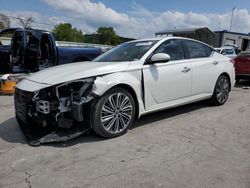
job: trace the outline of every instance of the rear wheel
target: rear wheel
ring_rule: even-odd
[[[119,136],[125,134],[133,122],[135,114],[135,103],[133,98],[130,93],[126,90],[122,88],[113,88],[104,94],[97,102],[94,107],[92,114],[92,126],[94,131],[99,135],[107,138],[111,138]]]
[[[223,105],[227,100],[229,95],[230,89],[230,82],[227,76],[223,75],[221,75],[218,79],[216,83],[213,95],[211,99],[212,104],[217,105]]]

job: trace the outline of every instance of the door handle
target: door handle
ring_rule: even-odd
[[[218,65],[220,63],[217,61],[213,61],[212,65],[213,64],[214,65]]]
[[[188,67],[183,67],[185,68],[181,71],[184,73],[186,73],[190,71],[192,69]]]

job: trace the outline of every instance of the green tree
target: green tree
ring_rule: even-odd
[[[98,36],[99,40],[100,43],[103,44],[111,45],[115,45],[119,44],[119,37],[116,33],[112,27],[100,27],[97,31]]]
[[[0,29],[3,29],[11,27],[10,26],[10,22],[9,18],[5,15],[4,14],[0,14]]]
[[[81,30],[76,29],[78,28],[73,28],[71,24],[69,23],[62,23],[60,24],[55,26],[53,30],[54,34],[55,33],[57,40],[63,41],[80,42],[84,42],[84,36]]]

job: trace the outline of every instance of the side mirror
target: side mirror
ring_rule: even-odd
[[[159,53],[155,54],[151,57],[150,62],[153,63],[164,63],[170,61],[170,56],[168,54],[164,53]]]

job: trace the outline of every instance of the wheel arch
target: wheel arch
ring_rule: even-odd
[[[142,100],[143,99],[139,97],[142,96],[141,81],[135,77],[125,73],[121,74],[116,73],[114,74],[106,75],[101,77],[97,77],[95,81],[94,82],[94,86],[92,91],[99,96],[101,96],[105,93],[111,89],[115,87],[120,87],[126,90],[131,94],[135,101],[136,109],[136,118],[139,118],[141,113],[144,111],[144,105]]]
[[[122,83],[117,85],[116,85],[109,89],[116,88],[122,88],[128,91],[132,96],[135,102],[135,118],[138,119],[139,117],[139,104],[137,96],[135,91],[131,86],[127,84]]]
[[[84,56],[80,56],[75,58],[74,58],[72,62],[76,62],[89,61],[89,58]]]
[[[220,74],[219,78],[221,76],[226,76],[228,78],[230,86],[229,89],[230,87],[230,92],[232,88],[232,84],[231,79],[228,73],[226,72],[222,72],[224,73]]]

